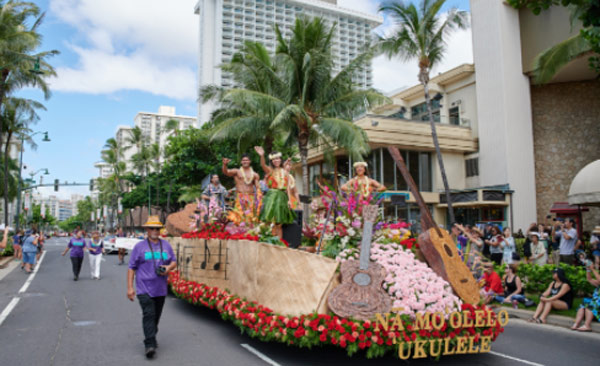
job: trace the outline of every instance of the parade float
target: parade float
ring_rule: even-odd
[[[178,270],[169,276],[170,289],[177,297],[195,305],[217,310],[224,320],[231,322],[248,335],[266,342],[278,342],[297,347],[342,347],[350,355],[362,351],[368,358],[382,356],[390,352],[402,359],[431,357],[436,358],[447,355],[488,352],[508,320],[506,311],[496,313],[480,303],[479,285],[462,259],[448,233],[436,225],[425,205],[397,150],[391,148],[391,152],[421,208],[423,232],[415,239],[405,223],[383,223],[378,218],[377,194],[356,192],[340,194],[325,189],[321,197],[313,201],[310,224],[304,228],[304,236],[314,243],[314,247],[289,248],[288,243],[273,234],[272,224],[261,222],[257,213],[249,211],[224,214],[216,203],[191,205],[178,217],[188,219],[191,231],[170,239],[178,260]]]

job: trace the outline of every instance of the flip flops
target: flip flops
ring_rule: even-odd
[[[592,332],[592,329],[590,328],[588,328],[584,326],[577,328],[576,330],[580,332]]]

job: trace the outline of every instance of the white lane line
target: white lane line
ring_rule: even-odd
[[[16,306],[20,300],[16,295],[5,308],[0,315],[0,327],[5,320],[12,311]],[[44,251],[32,274],[29,275],[29,277],[19,291],[18,294],[24,293],[26,291],[33,280],[47,252]]]
[[[497,356],[509,359],[520,362],[526,364],[534,366],[545,366],[542,364],[533,362],[515,357],[500,353],[492,351],[489,352],[489,353]]]
[[[241,346],[261,359],[267,363],[273,366],[281,366],[281,365],[268,357],[248,344],[241,344]]]
[[[34,272],[29,275],[29,277],[25,283],[21,288],[18,293],[19,294],[24,293],[28,288],[31,283],[35,277],[37,273],[46,254],[46,251],[44,251],[41,256],[39,261],[36,265],[34,270],[32,271]]]
[[[2,325],[4,321],[8,316],[11,312],[16,306],[20,299],[21,298],[15,297],[11,300],[11,301],[6,307],[0,315],[0,326]]]

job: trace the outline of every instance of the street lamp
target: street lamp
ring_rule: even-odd
[[[37,131],[29,135],[23,134],[21,136],[20,156],[18,181],[17,200],[16,220],[15,227],[17,232],[19,231],[20,225],[21,198],[22,182],[23,155],[24,149],[24,142],[26,137],[32,138],[38,134],[44,134],[43,142],[49,142],[50,140],[48,136],[48,131]],[[45,175],[49,174],[47,169],[45,169]],[[38,66],[39,69],[39,63]]]

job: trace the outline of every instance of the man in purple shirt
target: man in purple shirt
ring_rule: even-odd
[[[70,257],[72,264],[72,268],[74,276],[74,281],[77,281],[80,273],[83,261],[84,255],[84,249],[86,246],[86,242],[82,235],[82,230],[76,230],[75,235],[69,242],[67,247],[62,254],[63,257],[71,249]]]
[[[147,223],[143,226],[147,231],[147,239],[136,244],[130,255],[129,268],[127,278],[127,297],[133,302],[136,296],[142,309],[145,352],[146,358],[153,358],[157,348],[156,335],[167,292],[167,274],[176,267],[175,255],[170,244],[165,240],[160,239],[159,235],[162,224],[157,216],[149,216]]]

